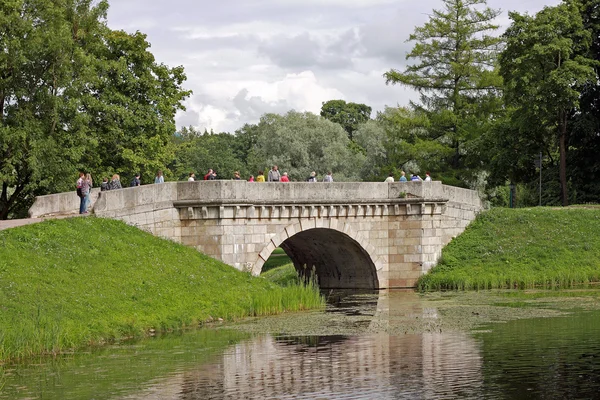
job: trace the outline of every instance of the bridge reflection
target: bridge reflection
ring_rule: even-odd
[[[234,345],[212,363],[184,373],[169,382],[162,382],[172,391],[174,381],[180,387],[176,399],[300,399],[376,398],[381,399],[414,398],[449,398],[474,396],[481,391],[482,373],[482,362],[478,344],[469,334],[439,332],[396,334],[384,333],[386,326],[376,322],[386,319],[394,324],[406,318],[425,318],[433,321],[438,318],[437,310],[422,307],[413,292],[398,296],[382,295],[377,302],[372,302],[370,310],[363,308],[362,313],[371,313],[371,323],[364,324],[355,335],[306,336],[265,335]],[[401,302],[409,300],[408,307],[397,307]]]

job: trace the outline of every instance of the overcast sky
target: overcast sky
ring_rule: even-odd
[[[147,34],[157,61],[171,66],[184,65],[188,80],[184,86],[195,93],[186,101],[187,112],[177,115],[177,127],[192,125],[202,129],[233,132],[247,122],[254,123],[266,112],[284,113],[291,109],[319,113],[323,101],[338,99],[367,104],[377,111],[389,106],[406,105],[409,99],[418,98],[413,91],[397,86],[386,86],[382,74],[391,69],[402,69],[406,62],[405,55],[414,45],[406,40],[415,27],[424,24],[432,10],[442,8],[441,0],[145,0],[111,0],[108,21],[111,28],[134,32],[138,30]],[[536,13],[546,5],[556,5],[559,0],[489,0],[488,6],[503,10],[497,22],[505,28],[509,23],[507,11]]]

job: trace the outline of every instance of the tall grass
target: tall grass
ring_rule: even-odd
[[[74,218],[46,222],[0,232],[0,360],[18,359],[37,354],[52,354],[133,337],[140,337],[154,331],[166,331],[197,326],[220,318],[226,320],[320,307],[325,303],[316,289],[304,286],[284,287],[239,271],[192,249],[155,237],[117,221],[95,218]]]
[[[562,208],[502,209],[498,208],[480,214],[464,233],[455,239],[444,249],[438,265],[418,281],[418,288],[423,291],[444,290],[473,290],[503,288],[568,288],[600,281],[600,209],[572,208]]]

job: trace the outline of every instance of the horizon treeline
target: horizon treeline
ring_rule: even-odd
[[[442,0],[423,26],[416,27],[408,39],[414,46],[407,55],[408,67],[388,70],[382,78],[382,84],[401,85],[416,90],[420,98],[404,106],[388,107],[372,116],[371,106],[334,99],[324,102],[320,114],[291,111],[283,115],[264,114],[256,124],[246,124],[234,132],[200,131],[191,126],[176,130],[174,117],[190,93],[184,89],[185,74],[182,66],[172,68],[155,61],[144,34],[109,29],[106,22],[107,2],[87,0],[17,0],[3,7],[0,19],[0,77],[0,219],[23,216],[36,195],[72,190],[77,171],[91,172],[97,182],[117,172],[125,183],[138,171],[144,183],[151,183],[156,172],[162,169],[167,180],[184,180],[191,171],[199,177],[212,167],[221,179],[232,179],[235,170],[245,179],[276,164],[295,181],[304,181],[314,170],[321,177],[330,170],[336,181],[383,181],[388,174],[431,172],[432,177],[447,184],[476,189],[494,205],[508,206],[510,187],[514,188],[514,204],[521,206],[597,202],[600,197],[600,75],[600,0],[567,0],[533,14],[508,13],[512,24],[502,33],[495,21],[501,11],[489,8],[484,0]]]

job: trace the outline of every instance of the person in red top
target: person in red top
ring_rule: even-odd
[[[207,174],[206,175],[205,174],[203,179],[206,180],[210,180],[213,174],[213,170],[211,169],[209,169]]]
[[[285,171],[281,177],[280,181],[283,182],[290,182],[287,172],[286,173]]]

